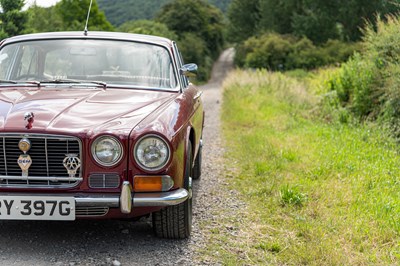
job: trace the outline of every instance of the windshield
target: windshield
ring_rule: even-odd
[[[7,45],[0,52],[0,80],[25,81],[77,80],[88,81],[99,81],[117,85],[128,85],[153,88],[170,89],[176,88],[177,84],[171,59],[167,49],[160,46],[149,44],[124,41],[68,39],[59,39],[55,40],[46,40],[23,42]]]

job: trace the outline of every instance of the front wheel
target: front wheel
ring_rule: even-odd
[[[164,208],[152,214],[153,225],[153,229],[156,236],[164,238],[177,239],[183,239],[189,237],[191,233],[192,225],[192,183],[191,179],[192,173],[192,149],[190,141],[188,144],[185,169],[184,182],[184,187],[188,190],[189,194],[189,198],[184,202],[180,204]]]

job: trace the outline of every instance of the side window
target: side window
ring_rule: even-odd
[[[38,68],[39,70],[38,63],[38,53],[37,48],[36,50],[34,46],[23,46],[22,48],[21,46],[22,52],[22,53],[18,67],[15,76],[15,78],[26,77],[34,76],[38,76]]]
[[[174,43],[174,48],[178,61],[178,71],[184,64],[183,58],[179,50],[176,45],[176,43]],[[182,81],[182,83],[185,88],[189,85],[189,81],[187,77],[183,75],[180,75],[180,77]]]

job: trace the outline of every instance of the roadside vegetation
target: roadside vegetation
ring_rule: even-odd
[[[328,123],[316,115],[315,105],[319,99],[308,83],[281,74],[264,71],[239,71],[231,74],[224,84],[223,129],[227,147],[225,164],[231,188],[239,191],[248,206],[245,213],[241,213],[240,230],[236,237],[218,232],[212,235],[212,253],[218,255],[217,260],[230,265],[242,264],[337,265],[396,264],[400,262],[400,252],[398,248],[400,224],[399,186],[400,178],[398,145],[383,129],[375,124],[344,124],[337,121]],[[227,217],[225,223],[233,223]]]
[[[225,165],[230,187],[238,191],[248,207],[233,222],[240,229],[237,235],[233,236],[227,232],[212,233],[209,250],[217,251],[217,260],[228,265],[245,264],[264,265],[398,265],[400,261],[400,205],[399,194],[400,188],[399,119],[398,38],[400,34],[400,21],[394,16],[389,16],[384,19],[377,18],[376,23],[366,27],[362,41],[363,49],[340,67],[332,67],[310,72],[303,70],[282,73],[263,70],[236,70],[224,81],[224,98],[222,110],[223,132],[226,143]],[[225,217],[223,223],[232,224],[231,219]]]

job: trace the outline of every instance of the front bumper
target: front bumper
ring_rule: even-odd
[[[80,193],[74,195],[76,207],[94,207],[115,208],[119,208],[122,213],[129,214],[133,207],[160,207],[180,204],[190,197],[190,193],[185,189],[181,188],[176,190],[165,192],[139,193],[132,193],[130,183],[126,181],[123,184],[121,194],[98,194]],[[60,197],[71,196],[64,194],[35,194],[38,196],[45,196]],[[2,195],[25,196],[32,195],[25,193],[1,193]]]

